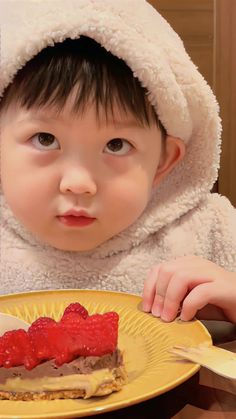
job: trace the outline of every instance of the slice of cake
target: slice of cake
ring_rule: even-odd
[[[102,396],[120,390],[125,383],[127,378],[121,352],[117,347],[118,335],[118,325],[119,317],[116,312],[110,312],[103,314],[95,314],[90,316],[85,308],[78,303],[72,303],[65,310],[59,322],[49,317],[40,317],[30,326],[27,332],[22,329],[6,332],[0,339],[0,399],[19,400],[37,400],[44,399],[49,400],[61,398],[88,398],[92,396]]]

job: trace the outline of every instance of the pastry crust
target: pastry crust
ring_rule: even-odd
[[[0,399],[3,400],[21,401],[44,400],[67,399],[86,398],[86,391],[82,389],[76,390],[60,390],[37,392],[16,392],[4,391],[0,390]],[[122,387],[127,381],[127,376],[124,367],[120,366],[114,370],[114,381],[100,385],[92,396],[104,396],[116,391],[119,391]]]

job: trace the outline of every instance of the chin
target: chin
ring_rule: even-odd
[[[56,242],[49,240],[51,241],[47,241],[47,244],[59,250],[70,252],[86,252],[91,251],[97,248],[101,243],[84,243],[86,242],[80,243],[71,243],[73,242],[66,243],[65,241],[61,242]]]

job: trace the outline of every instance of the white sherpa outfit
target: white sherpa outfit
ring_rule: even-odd
[[[2,196],[1,219],[1,270],[0,293],[5,293],[41,289],[74,288],[105,289],[136,293],[141,293],[147,272],[153,264],[181,256],[195,254],[213,261],[231,271],[236,271],[236,211],[225,197],[209,193],[216,178],[219,162],[221,128],[217,103],[211,90],[185,51],[182,41],[165,20],[145,0],[25,0],[1,0],[1,65],[0,96],[19,70],[29,60],[45,47],[68,38],[77,38],[82,34],[94,39],[115,55],[124,60],[149,93],[149,98],[168,134],[184,139],[187,147],[186,155],[182,162],[155,191],[146,210],[136,222],[127,229],[92,251],[84,253],[67,252],[55,249],[40,242],[17,221]]]

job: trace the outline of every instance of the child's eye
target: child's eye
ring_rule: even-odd
[[[107,143],[105,148],[105,152],[109,154],[122,155],[124,155],[128,153],[133,147],[128,141],[120,138],[114,138]]]
[[[59,149],[60,147],[58,140],[55,137],[55,136],[49,133],[46,133],[42,132],[37,134],[31,138],[31,142],[37,149],[42,150],[50,150]]]

